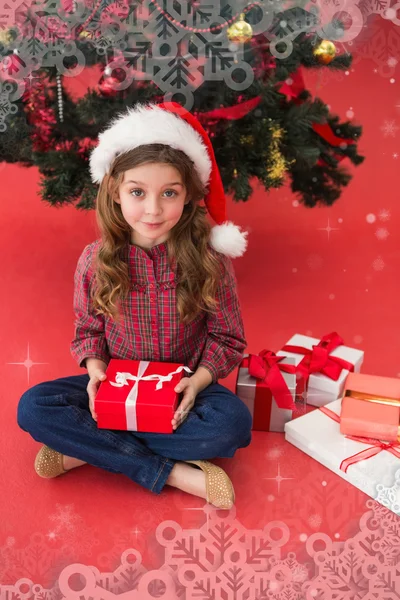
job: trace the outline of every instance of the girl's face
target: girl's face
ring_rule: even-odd
[[[150,248],[167,240],[171,230],[179,221],[183,211],[184,205],[188,203],[186,199],[186,191],[179,171],[171,165],[163,163],[150,163],[138,166],[125,172],[123,181],[119,188],[119,196],[116,200],[121,206],[122,214],[132,230],[131,243],[144,248]]]

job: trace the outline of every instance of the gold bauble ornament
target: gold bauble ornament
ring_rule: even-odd
[[[334,43],[328,40],[322,40],[320,44],[313,50],[313,54],[317,59],[319,63],[324,64],[328,64],[335,58],[336,54],[336,48]]]
[[[78,37],[84,39],[93,37],[92,36],[92,32],[86,31],[88,30],[84,30],[80,32]]]
[[[251,25],[245,21],[245,14],[241,12],[239,20],[234,23],[229,27],[227,31],[227,35],[228,39],[232,42],[239,43],[244,43],[250,40],[253,35],[253,31]]]
[[[0,33],[0,43],[5,46],[9,44],[12,40],[12,36],[9,29],[5,29],[7,30],[1,30]]]

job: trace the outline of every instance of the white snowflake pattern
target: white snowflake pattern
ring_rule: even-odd
[[[267,458],[270,459],[276,459],[281,457],[283,453],[283,448],[278,446],[276,446],[272,448],[267,452]]]
[[[395,514],[400,515],[400,470],[397,470],[395,474],[395,479],[392,487],[386,487],[381,484],[376,484],[376,493],[374,499],[381,503],[384,507],[385,506],[395,513]]]
[[[321,525],[322,521],[322,518],[320,514],[317,513],[310,516],[308,520],[309,525],[314,529],[318,529]]]
[[[384,135],[384,137],[395,137],[396,133],[397,132],[399,128],[394,120],[385,120],[383,125],[380,128]]]
[[[400,155],[396,152],[394,152],[392,156],[393,156],[394,159],[397,159],[399,156]]]
[[[391,214],[389,209],[382,209],[378,214],[379,219],[384,222],[388,221],[390,219],[391,215]]]
[[[57,525],[55,533],[58,533],[61,529],[65,528],[70,530],[74,528],[75,524],[72,522],[77,520],[76,518],[72,511],[73,511],[74,505],[72,504],[63,506],[57,502],[56,505],[58,512],[55,514],[49,515],[49,519],[57,523]]]
[[[309,574],[307,569],[304,565],[298,564],[292,571],[292,577],[293,581],[302,583],[303,582],[309,577]]]
[[[386,240],[389,235],[389,231],[386,228],[382,227],[376,230],[375,234],[378,240]]]
[[[373,261],[372,265],[374,270],[377,271],[381,271],[384,269],[385,265],[385,264],[382,258],[380,257],[379,257]]]

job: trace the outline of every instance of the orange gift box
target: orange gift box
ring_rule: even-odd
[[[350,373],[346,380],[344,394],[342,401],[340,419],[340,430],[341,434],[373,438],[378,440],[395,442],[400,441],[400,379],[355,373]]]

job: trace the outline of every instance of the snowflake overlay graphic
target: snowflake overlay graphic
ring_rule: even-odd
[[[382,124],[381,128],[382,133],[383,131],[384,137],[395,137],[396,134],[399,128],[394,120],[385,120],[383,126]]]
[[[400,468],[395,474],[395,480],[393,486],[389,487],[386,487],[381,484],[377,484],[377,496],[374,498],[384,506],[388,508],[397,515],[400,516]],[[400,553],[400,545],[399,547],[399,555]]]
[[[384,269],[385,265],[385,263],[384,261],[380,256],[373,261],[372,266],[375,271],[381,271]]]
[[[131,547],[121,553],[120,564],[113,573],[101,572],[95,567],[74,562],[64,567],[52,588],[46,589],[27,578],[21,578],[13,585],[0,585],[0,598],[31,598],[37,600],[87,599],[100,600],[149,600],[155,598],[191,600],[198,599],[207,600],[223,598],[227,600],[302,600],[306,598],[345,600],[360,598],[386,600],[394,600],[400,587],[400,519],[383,505],[371,499],[366,502],[367,510],[360,518],[359,529],[352,538],[344,541],[333,540],[326,534],[318,532],[309,536],[301,546],[301,555],[307,555],[305,562],[299,562],[295,552],[284,552],[284,547],[290,537],[289,527],[281,521],[271,521],[260,529],[248,530],[237,520],[234,506],[230,511],[219,511],[208,505],[204,507],[207,523],[195,530],[182,528],[176,521],[166,520],[159,524],[155,533],[156,540],[164,550],[164,563],[159,569],[147,570],[138,551]],[[398,470],[392,490],[400,490],[400,470]],[[42,538],[38,548],[44,556],[48,551]],[[378,494],[392,498],[391,493],[379,488]],[[390,499],[389,505],[399,510],[399,504]],[[79,592],[72,585],[79,580]]]
[[[384,222],[390,220],[391,214],[389,209],[381,209],[378,215],[379,219]]]
[[[153,81],[163,92],[165,101],[171,100],[175,94],[179,94],[181,103],[189,111],[193,106],[195,90],[206,81],[222,81],[234,91],[246,90],[254,81],[254,71],[244,59],[244,44],[230,42],[226,35],[227,22],[247,7],[248,3],[242,0],[222,7],[220,2],[198,3],[195,11],[191,3],[177,0],[160,3],[168,16],[163,18],[160,5],[147,0],[136,2],[121,0],[114,2],[98,2],[95,7],[101,7],[100,11],[93,11],[94,2],[71,2],[62,9],[52,0],[42,0],[29,7],[29,15],[24,0],[11,0],[2,5],[1,28],[13,27],[18,22],[18,33],[6,49],[14,53],[0,60],[0,70],[6,73],[5,79],[17,86],[13,100],[22,97],[26,83],[30,83],[35,71],[44,67],[56,67],[60,75],[70,77],[79,75],[85,67],[85,56],[76,41],[83,32],[86,43],[91,45],[99,56],[107,57],[109,73],[116,67],[124,71],[125,80],[112,83],[115,90],[127,89],[135,79]],[[294,40],[302,33],[315,31],[324,34],[320,11],[313,5],[308,16],[295,9],[289,18],[272,27],[274,16],[283,9],[281,0],[268,0],[268,10],[259,11],[260,18],[252,27],[254,36],[262,34],[268,39],[271,53],[277,58],[285,58],[291,54]],[[357,20],[346,35],[358,35],[360,12],[356,6]],[[11,109],[2,95],[0,103],[3,112],[9,114]],[[207,31],[211,24],[223,28]],[[5,123],[0,113],[0,132]],[[65,57],[74,58],[65,65]],[[79,27],[85,23],[84,33]]]
[[[378,228],[375,233],[376,236],[378,240],[386,240],[389,235],[389,231],[385,228],[381,227],[383,228]]]

